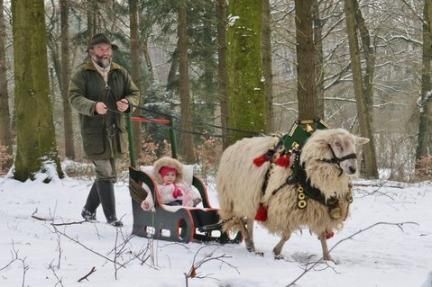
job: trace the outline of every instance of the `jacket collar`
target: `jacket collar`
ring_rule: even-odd
[[[83,68],[86,70],[90,70],[97,71],[92,62],[88,59],[85,63],[84,61]],[[115,70],[120,69],[120,65],[114,62],[112,62],[110,71],[111,71]]]

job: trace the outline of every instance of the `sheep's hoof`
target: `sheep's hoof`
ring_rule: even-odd
[[[284,256],[280,254],[278,254],[276,255],[275,253],[274,258],[276,260],[280,260],[284,259]]]
[[[330,261],[334,263],[335,264],[337,264],[335,260],[329,255],[324,255],[323,258],[324,261]]]
[[[262,257],[264,256],[264,252],[259,251],[255,251],[255,254],[259,256],[263,256]]]
[[[253,244],[246,244],[246,247],[247,251],[252,252],[256,252],[255,248]]]

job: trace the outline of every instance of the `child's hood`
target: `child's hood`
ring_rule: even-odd
[[[173,158],[169,157],[166,156],[161,158],[154,162],[153,167],[153,173],[155,181],[159,184],[163,183],[162,177],[159,172],[159,171],[162,167],[166,166],[177,169],[177,174],[175,182],[177,183],[183,181],[183,165],[177,160]]]

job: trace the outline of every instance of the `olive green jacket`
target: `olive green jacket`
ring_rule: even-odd
[[[128,151],[127,122],[127,118],[125,113],[131,112],[131,107],[124,113],[119,112],[116,107],[116,102],[121,99],[127,99],[129,104],[138,105],[139,101],[139,91],[128,72],[122,67],[116,63],[112,63],[108,76],[108,84],[106,88],[105,82],[93,65],[91,60],[80,65],[75,73],[72,77],[69,89],[69,101],[73,108],[77,110],[79,114],[82,139],[85,153],[88,159],[93,160],[117,158]],[[96,113],[95,108],[97,102],[103,102],[108,106],[109,110],[106,115],[100,115]]]

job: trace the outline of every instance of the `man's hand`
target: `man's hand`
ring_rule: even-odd
[[[121,112],[125,112],[129,107],[129,104],[127,99],[122,99],[116,102],[117,109]]]
[[[103,115],[107,113],[108,109],[106,105],[102,102],[97,102],[95,108],[97,114]]]

